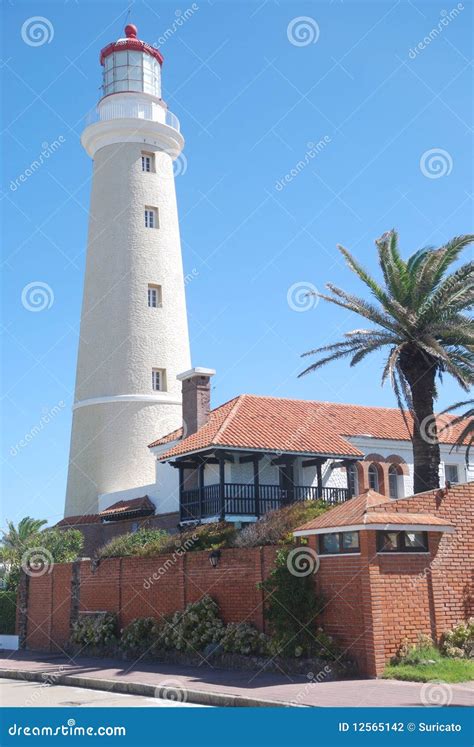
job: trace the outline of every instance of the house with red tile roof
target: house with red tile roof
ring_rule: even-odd
[[[172,529],[189,522],[208,522],[222,520],[243,524],[254,521],[264,514],[294,501],[319,499],[334,507],[370,490],[389,501],[413,494],[413,453],[410,439],[411,415],[397,409],[246,394],[242,394],[215,408],[211,408],[210,383],[214,370],[195,368],[178,376],[182,386],[182,427],[159,437],[148,445],[150,456],[156,463],[156,479],[154,483],[99,496],[99,520],[102,525],[114,523],[116,532],[133,530],[144,525]],[[455,446],[461,425],[450,425],[455,417],[446,416],[437,423],[440,429],[441,457],[440,484],[465,482],[474,478],[474,469],[465,465],[465,447]],[[81,517],[67,517],[69,525]],[[147,503],[145,508],[141,505],[145,494]]]

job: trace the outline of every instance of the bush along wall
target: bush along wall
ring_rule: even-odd
[[[0,591],[0,634],[7,635],[11,635],[15,634],[16,608],[16,591]]]
[[[354,667],[346,662],[339,662],[335,646],[324,648],[318,647],[318,655],[314,654],[311,658],[280,656],[274,640],[246,622],[224,624],[220,616],[218,605],[208,594],[198,601],[188,604],[185,610],[159,620],[152,618],[136,618],[118,634],[116,617],[113,613],[81,614],[74,625],[70,643],[71,650],[96,655],[117,655],[125,659],[156,660],[169,663],[181,663],[195,665],[209,664],[216,667],[257,670],[286,671],[296,673],[322,673],[321,679],[337,679],[354,673]]]

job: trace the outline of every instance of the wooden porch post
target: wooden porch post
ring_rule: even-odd
[[[351,465],[354,463],[350,460],[344,460],[344,464],[346,471],[346,476],[348,492],[348,497],[349,499],[353,497],[352,494],[351,482],[350,477],[350,473]]]
[[[220,520],[224,522],[225,516],[225,459],[223,455],[219,454],[218,456],[219,464],[219,477],[220,511]]]
[[[260,518],[260,494],[259,473],[259,469],[260,457],[256,456],[254,457],[253,464],[254,492],[255,510],[255,515]]]
[[[179,487],[179,494],[180,516],[180,520],[183,521],[183,500],[184,478],[184,471],[182,466],[178,464]]]
[[[203,515],[204,491],[204,472],[205,466],[204,462],[200,462],[198,469],[198,476],[199,498],[199,518],[202,519]]]
[[[317,478],[318,498],[322,498],[323,492],[322,487],[323,489],[322,470],[322,462],[323,461],[319,460],[316,464]]]

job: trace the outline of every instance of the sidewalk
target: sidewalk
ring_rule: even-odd
[[[288,676],[283,674],[220,670],[207,667],[198,668],[147,662],[135,664],[118,660],[81,657],[72,661],[63,656],[44,655],[40,652],[0,652],[0,677],[31,680],[78,687],[85,687],[113,692],[131,693],[155,697],[173,698],[186,702],[218,706],[283,706],[294,705],[320,707],[397,706],[420,706],[432,703],[439,704],[434,691],[430,701],[429,687],[442,689],[442,701],[454,706],[472,706],[474,702],[474,683],[452,685],[444,684],[438,686],[390,680],[348,680],[314,683],[303,676]]]

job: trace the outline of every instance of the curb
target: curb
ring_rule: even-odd
[[[51,671],[47,672],[6,669],[0,668],[0,678],[39,682],[50,686],[63,685],[123,694],[139,695],[173,701],[189,702],[194,704],[218,707],[309,707],[290,702],[252,698],[238,695],[191,689],[186,688],[177,683],[175,687],[146,684],[145,683],[100,679],[86,676],[72,675]]]

